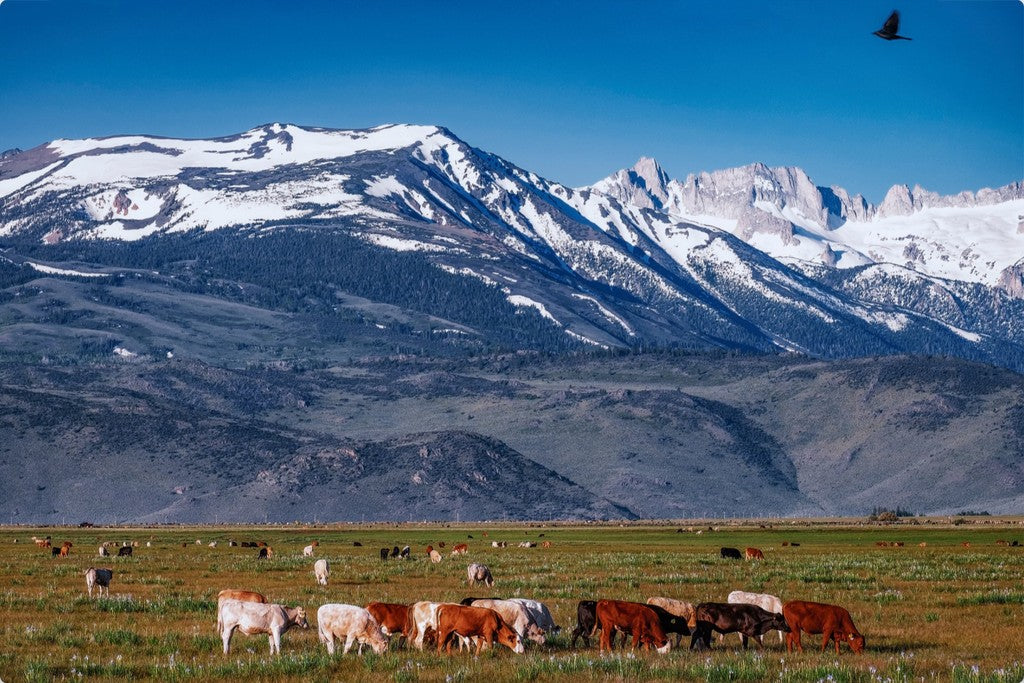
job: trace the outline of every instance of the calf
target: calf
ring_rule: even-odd
[[[314,574],[318,585],[324,586],[328,586],[328,578],[330,574],[330,569],[328,560],[324,559],[319,559],[314,564]]]
[[[582,637],[586,646],[589,647],[590,643],[589,635],[594,631],[596,622],[596,601],[592,600],[583,600],[578,602],[577,609],[577,625],[573,631],[570,646],[574,648],[578,638]]]
[[[494,580],[489,569],[486,565],[476,563],[472,563],[467,568],[468,583],[471,587],[479,582],[483,583],[490,588],[494,585]]]
[[[742,559],[742,555],[738,549],[729,547],[720,547],[720,554],[721,558],[726,559],[734,559],[738,560]]]
[[[365,607],[379,624],[383,633],[387,636],[399,635],[408,641],[407,629],[410,605],[376,602],[371,602]]]
[[[611,650],[615,631],[621,631],[632,635],[632,647],[655,649],[660,654],[667,654],[672,644],[665,634],[656,611],[650,606],[639,603],[613,600],[598,600],[595,609],[596,624],[589,635],[594,636],[597,629],[601,630],[600,651]]]
[[[437,626],[438,654],[444,649],[450,654],[452,643],[451,635],[456,635],[468,639],[477,638],[477,655],[481,652],[485,644],[489,647],[493,645],[495,641],[507,647],[517,654],[521,654],[525,652],[521,638],[494,610],[479,607],[450,604],[441,604],[437,610]]]
[[[335,650],[334,640],[344,638],[343,655],[348,653],[354,642],[358,641],[358,653],[361,654],[363,645],[368,643],[376,654],[382,654],[387,648],[388,642],[378,622],[367,609],[353,605],[341,604],[325,604],[318,609],[317,618],[319,639],[327,646],[328,654],[333,655]]]
[[[221,626],[221,636],[224,654],[229,654],[231,637],[236,629],[247,635],[263,633],[268,634],[271,654],[280,654],[281,636],[293,626],[308,627],[305,611],[302,607],[291,608],[276,604],[264,604],[225,599],[218,611],[218,622]]]
[[[749,638],[754,638],[759,647],[763,648],[762,642],[756,638],[771,630],[780,630],[788,632],[790,630],[782,615],[771,613],[756,605],[719,603],[701,603],[696,610],[697,625],[691,640],[691,649],[709,649],[711,645],[711,634],[712,630],[722,633],[740,632],[743,646],[746,650]]]
[[[727,598],[727,602],[731,604],[749,604],[756,605],[769,612],[778,614],[782,614],[783,603],[780,598],[773,595],[756,593],[741,591],[732,591]],[[780,644],[783,642],[785,637],[784,632],[780,630],[779,635]],[[763,636],[758,636],[757,639],[763,646]]]
[[[856,628],[848,611],[843,607],[827,604],[802,601],[789,601],[783,605],[783,614],[788,627],[787,652],[792,651],[794,645],[802,653],[801,630],[810,634],[823,634],[822,653],[827,647],[830,640],[834,641],[837,655],[840,651],[840,641],[846,641],[854,653],[860,654],[865,648],[865,638]]]
[[[111,569],[107,568],[90,568],[85,571],[85,578],[89,597],[92,598],[93,586],[99,586],[98,595],[102,596],[105,590],[109,598],[109,586],[113,573]]]

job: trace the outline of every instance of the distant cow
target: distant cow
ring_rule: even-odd
[[[131,557],[133,554],[133,546],[124,546],[119,548],[117,553],[118,557]]]
[[[790,631],[782,615],[770,612],[756,605],[719,603],[700,603],[696,609],[697,626],[691,640],[691,649],[710,649],[712,630],[724,634],[735,632],[741,633],[741,639],[745,650],[752,637],[759,647],[764,648],[758,637],[771,630]]]
[[[222,631],[222,625],[220,615],[220,609],[223,603],[229,600],[234,600],[242,602],[251,602],[264,604],[268,602],[264,595],[258,592],[234,589],[225,589],[218,592],[217,609],[218,615],[215,629],[218,636]]]
[[[59,557],[68,557],[70,553],[70,549],[73,547],[73,543],[65,540],[62,544],[59,550]]]
[[[303,556],[308,557],[312,557],[317,546],[318,542],[314,541],[312,544],[308,545],[303,548]]]
[[[372,602],[365,607],[377,621],[386,636],[398,635],[407,637],[407,629],[410,605],[401,604]]]
[[[260,548],[258,554],[257,559],[267,559],[273,557],[273,550],[269,546],[265,546]]]
[[[98,555],[102,557],[107,557],[110,555],[109,551],[106,546],[100,545],[98,548]]]
[[[334,640],[344,638],[345,642],[342,654],[347,654],[354,643],[358,641],[358,653],[361,654],[363,645],[368,643],[376,654],[382,654],[387,648],[388,642],[378,622],[367,609],[355,605],[339,604],[325,604],[318,609],[317,618],[319,639],[326,645],[329,654],[333,656],[335,649]]]
[[[462,543],[454,545],[450,555],[454,556],[464,554],[468,551],[468,544]]]
[[[778,614],[782,614],[783,603],[779,597],[773,595],[756,593],[741,591],[733,591],[728,595],[727,602],[731,604],[749,604],[756,605],[769,612]],[[779,630],[779,636],[780,644],[784,641],[785,636],[783,631]],[[758,640],[763,646],[763,636],[759,636]]]
[[[385,562],[389,557],[390,549],[386,547],[380,549],[380,559]]]
[[[328,578],[330,574],[330,569],[328,560],[324,559],[319,559],[314,564],[314,573],[317,583],[322,586],[328,586]]]
[[[405,545],[400,552],[400,557],[404,560],[410,559],[411,555],[411,548],[409,545]]]
[[[521,639],[514,629],[503,621],[497,612],[490,609],[450,604],[441,604],[437,610],[437,628],[438,654],[444,649],[450,654],[452,642],[451,636],[456,635],[466,639],[477,638],[477,654],[479,655],[485,644],[490,647],[496,642],[506,646],[517,654],[523,654],[525,650]]]
[[[52,547],[51,541],[51,537],[49,535],[44,539],[40,539],[33,536],[33,540],[36,545],[41,548],[48,548]]]
[[[442,557],[438,551],[434,550],[430,550],[430,556],[431,562],[435,564],[442,562]]]
[[[532,541],[523,541],[519,543],[519,547],[526,548],[533,548],[537,546],[537,543]]]
[[[760,549],[752,547],[747,547],[745,550],[744,556],[746,560],[753,560],[758,559],[763,560],[764,558],[763,552]]]
[[[632,648],[639,647],[653,649],[662,654],[668,653],[671,643],[663,631],[658,614],[650,606],[640,603],[612,600],[598,600],[595,609],[596,623],[590,635],[594,635],[597,628],[601,630],[600,643],[600,651],[611,650],[615,631],[621,631],[632,635]]]
[[[847,642],[853,652],[859,654],[865,649],[865,637],[857,630],[848,611],[843,607],[827,604],[802,601],[789,601],[783,605],[783,615],[788,626],[787,653],[794,648],[802,652],[801,631],[811,634],[823,634],[822,653],[827,647],[830,640],[834,641],[837,655],[839,654],[841,641]]]
[[[572,634],[570,647],[575,648],[577,638],[582,637],[586,646],[590,647],[590,635],[594,630],[596,622],[596,601],[592,600],[583,600],[578,602],[577,609],[577,625],[574,629]]]
[[[247,635],[268,634],[271,654],[280,654],[281,636],[293,626],[308,628],[306,613],[302,607],[291,608],[276,604],[264,604],[225,599],[218,611],[218,621],[221,625],[221,636],[224,654],[229,654],[232,635],[236,629]]]
[[[90,568],[85,571],[85,578],[89,597],[91,598],[94,585],[98,587],[98,595],[102,596],[105,590],[109,598],[109,586],[113,573],[111,569],[107,568]]]
[[[721,558],[726,559],[734,559],[739,560],[743,557],[741,553],[738,549],[729,547],[720,547],[720,554]]]
[[[490,588],[494,585],[494,580],[488,567],[482,564],[474,563],[467,567],[468,586],[473,586],[480,581]]]
[[[400,553],[400,550],[398,546],[394,546],[390,554],[390,558],[395,558],[399,557]]]
[[[51,557],[66,556],[66,553],[62,553],[63,548],[57,547],[51,547]]]

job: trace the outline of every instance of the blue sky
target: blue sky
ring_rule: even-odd
[[[1017,0],[860,0],[856,2],[728,0],[586,2],[365,2],[202,2],[5,0],[0,13],[0,149],[32,147],[54,138],[143,133],[177,137],[210,137],[232,134],[269,121],[357,129],[390,122],[443,124],[466,141],[558,182],[574,186],[590,183],[646,155],[656,157],[672,177],[755,162],[803,167],[819,185],[840,185],[877,203],[893,183],[917,184],[946,194],[1024,179],[1024,6]],[[886,42],[873,36],[895,5],[903,15],[901,32],[914,40]]]

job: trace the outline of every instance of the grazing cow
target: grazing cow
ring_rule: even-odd
[[[826,650],[830,640],[834,641],[837,655],[839,654],[841,641],[847,642],[854,653],[860,654],[865,648],[865,638],[856,628],[848,611],[843,607],[827,604],[803,601],[788,601],[783,606],[783,615],[790,631],[787,637],[787,652],[791,652],[794,646],[802,653],[801,631],[811,634],[823,634],[822,653]]]
[[[531,619],[538,625],[538,627],[547,633],[556,633],[561,630],[555,623],[548,607],[543,603],[535,600],[523,598],[511,598],[511,602],[517,602],[523,605],[531,615]]]
[[[399,557],[400,553],[400,550],[398,546],[394,546],[390,554],[390,558],[395,558]]]
[[[600,651],[611,650],[615,631],[621,631],[632,635],[632,648],[653,649],[663,655],[671,649],[671,643],[663,631],[658,614],[650,606],[639,603],[613,600],[598,600],[595,610],[596,624],[589,635],[594,636],[597,629],[601,629],[600,644]]]
[[[921,548],[927,547],[927,542],[921,542],[920,544],[919,542],[919,547],[923,547]]]
[[[583,600],[578,602],[577,609],[577,625],[573,631],[571,641],[571,647],[575,648],[577,638],[582,637],[586,646],[590,647],[590,634],[595,629],[596,621],[596,601],[590,600]]]
[[[382,561],[387,561],[387,560],[389,556],[390,552],[389,548],[380,548],[380,557]]]
[[[435,564],[442,562],[442,557],[438,551],[434,550],[430,550],[430,556],[431,562]]]
[[[322,586],[328,586],[328,579],[330,572],[329,562],[325,559],[319,559],[314,564],[314,573],[317,583]]]
[[[376,602],[371,602],[365,607],[377,621],[385,635],[390,637],[396,634],[408,640],[407,631],[410,605]]]
[[[221,636],[224,654],[229,654],[232,635],[236,629],[247,635],[263,633],[269,635],[270,654],[280,654],[281,635],[293,626],[308,628],[305,610],[301,607],[290,608],[277,604],[265,604],[232,600],[225,600],[220,605],[218,612],[218,622],[221,627]]]
[[[518,633],[509,625],[504,622],[499,614],[493,610],[479,607],[450,604],[441,604],[437,610],[437,649],[439,654],[444,650],[451,654],[451,636],[456,635],[466,639],[477,638],[477,652],[478,656],[485,646],[492,647],[495,641],[507,647],[517,654],[523,654],[525,649]]]
[[[113,573],[111,569],[107,568],[95,568],[91,567],[85,571],[85,578],[89,597],[91,598],[94,585],[99,587],[98,595],[102,597],[104,590],[109,598],[109,586]]]
[[[220,608],[225,601],[232,600],[243,602],[250,602],[263,604],[267,603],[265,596],[258,592],[233,589],[224,589],[219,592],[217,604],[218,610],[218,616],[215,629],[219,635],[222,631],[222,625],[220,617]]]
[[[110,554],[108,550],[105,545],[100,545],[98,548],[98,555],[102,557],[108,557]]]
[[[444,548],[446,544],[444,543],[446,542],[442,541],[438,543],[440,548]]]
[[[411,548],[408,544],[401,549],[400,556],[404,561],[410,559],[411,555]]]
[[[493,587],[494,580],[488,567],[482,564],[474,563],[467,566],[468,585],[473,586],[478,582],[482,582],[488,587]]]
[[[218,541],[215,540],[208,543],[208,547],[212,548],[216,548],[218,544]]]
[[[744,556],[746,560],[763,560],[764,558],[763,552],[760,549],[752,547],[747,547],[745,550]]]
[[[342,655],[348,654],[354,642],[358,642],[358,653],[361,654],[363,645],[368,643],[376,654],[381,654],[387,649],[388,641],[378,622],[367,609],[358,606],[345,604],[324,604],[317,611],[318,634],[320,641],[326,645],[329,654],[333,656],[335,649],[334,640],[345,638]]]
[[[362,547],[362,543],[358,541],[353,541],[353,547]]]
[[[544,548],[550,548],[552,545],[551,541],[547,540],[546,540],[541,543],[541,547]]]
[[[51,557],[66,556],[63,548],[53,547],[51,549]]]
[[[33,540],[37,547],[44,548],[48,548],[52,547],[51,541],[51,537],[49,535],[44,539],[39,539],[33,536]]]
[[[799,547],[801,544],[798,542],[793,542],[789,544],[793,547]]]
[[[273,553],[272,549],[268,546],[260,547],[258,554],[257,559],[268,559],[272,557]]]
[[[659,606],[652,604],[648,604],[647,607],[655,611],[658,617],[660,625],[666,636],[673,634],[677,635],[676,642],[677,647],[683,636],[691,635],[691,630],[688,625],[686,618],[678,616]]]
[[[523,541],[519,543],[519,547],[526,548],[533,548],[537,546],[537,543],[532,541]]]
[[[970,542],[968,541],[962,542],[962,547],[966,548],[970,548],[971,546]]]
[[[468,551],[468,544],[461,543],[454,546],[450,554],[453,556],[464,554]]]
[[[492,547],[497,548],[502,548],[507,547],[507,542],[505,541],[492,541],[491,543]]]
[[[303,557],[313,557],[314,553],[315,546],[311,544],[303,547]]]
[[[780,630],[788,632],[790,629],[782,615],[770,612],[756,605],[719,603],[700,603],[696,611],[697,625],[691,640],[691,649],[703,650],[710,648],[712,630],[724,634],[740,631],[743,647],[745,650],[751,637],[763,650],[763,645],[758,637],[771,630]]]
[[[738,560],[742,559],[742,555],[738,549],[729,547],[720,547],[720,554],[721,558],[726,559],[734,559]]]
[[[133,546],[124,546],[120,548],[119,547],[117,555],[120,557],[131,557],[133,554]]]
[[[546,642],[544,631],[531,617],[529,612],[524,605],[510,600],[492,599],[477,599],[472,602],[471,606],[492,609],[500,615],[503,621],[514,629],[522,641],[528,639],[540,645]]]
[[[664,597],[652,597],[647,600],[647,605],[659,607],[671,615],[685,621],[688,629],[692,631],[696,626],[696,611],[694,605],[691,603]],[[680,630],[673,629],[672,632],[677,633],[677,638],[675,646],[678,647],[683,635],[689,635],[689,633],[684,633]]]
[[[727,602],[731,604],[749,604],[756,605],[769,612],[778,614],[782,614],[783,603],[780,598],[773,595],[756,593],[741,591],[733,591],[728,595]],[[784,641],[785,636],[783,631],[779,630],[779,636],[780,644]],[[763,636],[758,636],[758,640],[763,646]]]

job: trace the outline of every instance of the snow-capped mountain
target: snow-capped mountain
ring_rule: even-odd
[[[514,305],[535,310],[583,344],[617,345],[654,342],[697,348],[783,349],[832,356],[929,351],[1024,367],[1024,310],[1010,295],[1024,235],[1003,233],[1008,215],[1024,211],[1020,185],[970,196],[971,206],[937,207],[937,199],[915,189],[875,208],[837,188],[821,191],[798,169],[769,169],[759,165],[671,181],[651,159],[589,188],[566,188],[465,143],[442,127],[397,125],[350,132],[272,123],[231,137],[208,140],[180,140],[143,136],[57,141],[0,158],[0,240],[53,244],[82,239],[135,240],[158,234],[229,228],[275,229],[289,226],[340,229],[386,249],[420,251],[445,270],[496,285]],[[884,274],[888,296],[880,296],[861,282],[839,277],[823,263],[838,265],[851,276],[876,278],[864,268],[894,262],[899,268]],[[961,219],[990,238],[967,249],[953,234]],[[941,266],[956,252],[956,281]],[[884,230],[905,224],[913,240]],[[992,288],[1005,279],[1011,282],[1004,292]],[[906,216],[903,207],[928,207]],[[908,264],[929,263],[935,273]]]
[[[1011,293],[1019,292],[1019,261],[1024,255],[1024,183],[1016,182],[1000,188],[942,196],[919,187],[893,186],[877,207],[839,187],[817,187],[802,169],[791,167],[770,168],[760,164],[689,176],[683,181],[670,179],[654,159],[642,158],[632,168],[619,171],[591,186],[627,204],[659,210],[676,219],[712,225],[731,232],[758,249],[797,267],[817,263],[843,268],[885,263],[903,266],[925,276],[998,286]]]

